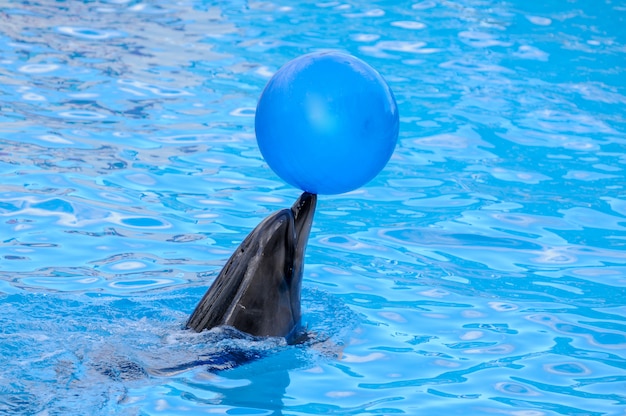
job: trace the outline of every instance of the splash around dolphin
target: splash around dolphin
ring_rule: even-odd
[[[301,287],[304,264],[304,255],[315,211],[317,199],[316,194],[304,192],[290,209],[285,209],[275,212],[265,219],[249,234],[235,251],[197,306],[185,326],[198,332],[220,326],[230,326],[253,336],[274,337],[285,337],[289,343],[297,342],[302,334],[300,330],[301,306]]]

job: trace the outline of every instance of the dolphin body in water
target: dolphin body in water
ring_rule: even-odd
[[[304,192],[290,209],[283,209],[272,214],[261,222],[244,240],[233,254],[197,306],[185,326],[198,332],[220,326],[229,326],[253,336],[285,337],[289,343],[298,342],[302,334],[300,330],[301,306],[301,287],[304,263],[304,255],[316,207],[317,195]]]
[[[169,367],[148,366],[124,357],[119,357],[94,364],[94,369],[118,383],[140,379],[149,374],[157,376],[172,376],[201,365],[211,372],[229,370],[258,359],[270,353],[272,344],[254,344],[258,337],[284,337],[288,344],[298,344],[311,340],[300,326],[301,310],[301,286],[303,274],[305,252],[318,198],[315,194],[304,192],[290,208],[275,212],[262,221],[244,240],[231,256],[186,323],[186,327],[197,332],[217,327],[221,330],[204,333],[204,338],[209,345],[207,349],[190,361],[185,361]],[[272,381],[255,385],[255,389],[263,391],[268,386],[275,386],[270,395],[280,401],[289,382],[287,370],[271,373]],[[237,403],[240,397],[231,393],[231,400]],[[249,388],[245,386],[244,393],[248,394]],[[227,397],[230,388],[223,391]]]

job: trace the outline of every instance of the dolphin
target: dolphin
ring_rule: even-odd
[[[235,251],[197,306],[185,326],[198,332],[220,326],[229,326],[253,336],[272,337],[285,337],[288,342],[296,342],[300,335],[301,301],[301,287],[304,264],[304,255],[316,207],[317,195],[304,192],[290,209],[285,209],[275,212],[265,219],[249,234]]]

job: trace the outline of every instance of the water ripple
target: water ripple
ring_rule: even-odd
[[[60,33],[66,35],[83,39],[96,40],[102,40],[109,39],[115,37],[119,37],[124,36],[121,32],[110,30],[106,30],[84,27],[59,26],[55,29]]]
[[[32,74],[39,74],[52,72],[58,69],[60,65],[54,64],[29,64],[21,66],[18,70],[21,72]]]

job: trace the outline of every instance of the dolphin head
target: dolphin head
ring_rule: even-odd
[[[188,328],[200,331],[222,325],[232,326],[241,331],[256,336],[272,336],[291,337],[299,325],[301,314],[300,300],[305,251],[315,210],[317,198],[315,194],[304,192],[291,208],[275,212],[264,220],[249,234],[235,251],[193,312],[187,323]]]

